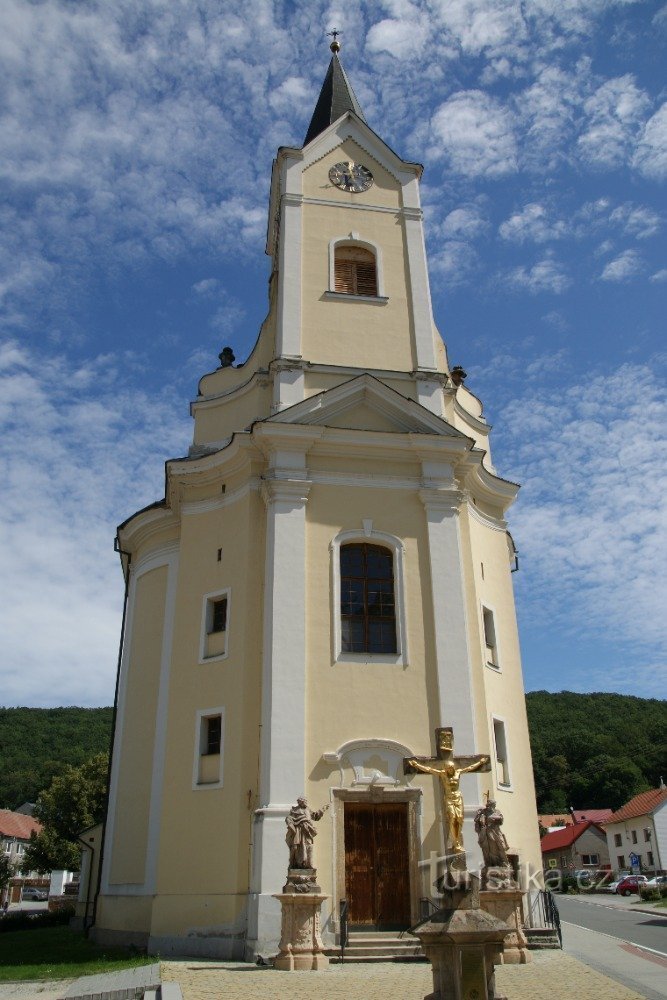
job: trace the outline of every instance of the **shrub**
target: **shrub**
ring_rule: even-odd
[[[48,927],[68,924],[74,914],[74,907],[70,907],[54,912],[45,911],[35,914],[20,911],[9,914],[0,919],[0,933]]]

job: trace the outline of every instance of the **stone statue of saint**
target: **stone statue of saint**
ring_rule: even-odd
[[[459,783],[462,774],[467,774],[471,771],[489,771],[489,757],[485,754],[481,754],[477,757],[457,757],[453,755],[451,729],[440,729],[438,733],[438,758],[411,757],[405,760],[408,768],[428,774],[432,774],[439,779],[442,796],[442,814],[446,818],[451,850],[457,853],[463,851],[463,799]]]
[[[482,852],[486,866],[490,868],[506,867],[509,863],[507,854],[509,847],[505,836],[501,828],[504,818],[500,810],[496,808],[496,802],[489,798],[485,806],[477,810],[474,820],[474,826]]]
[[[328,804],[320,810],[310,810],[305,797],[299,797],[296,805],[291,807],[285,821],[287,825],[286,840],[290,852],[289,863],[289,869],[313,869],[313,842],[317,833],[315,822],[320,820],[325,811],[329,808]]]

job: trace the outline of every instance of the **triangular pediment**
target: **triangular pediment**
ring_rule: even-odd
[[[354,112],[348,111],[309,143],[302,152],[304,170],[332,151],[342,146],[350,138],[360,149],[369,155],[403,185],[408,184],[416,175],[420,177],[422,169],[421,165],[405,161],[399,156],[362,120]]]
[[[373,376],[364,374],[334,388],[310,397],[272,416],[268,422],[330,427],[391,433],[403,433],[436,435],[467,439],[465,435],[444,420],[414,401],[402,395]]]

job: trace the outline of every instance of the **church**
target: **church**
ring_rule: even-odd
[[[369,127],[341,63],[335,38],[330,63],[302,148],[280,147],[272,169],[266,250],[271,262],[268,313],[250,357],[235,367],[231,349],[222,351],[220,367],[202,377],[191,410],[195,428],[188,456],[167,462],[165,498],[123,521],[116,539],[127,587],[117,695],[108,816],[105,824],[93,934],[98,941],[135,944],[155,953],[242,959],[275,952],[280,930],[279,894],[287,871],[286,817],[300,796],[319,811],[314,861],[323,894],[322,934],[331,946],[337,941],[341,903],[347,903],[350,925],[370,932],[405,929],[419,919],[420,901],[433,895],[434,872],[445,850],[438,778],[404,771],[404,758],[433,756],[435,729],[453,727],[455,754],[488,754],[492,768],[463,775],[464,839],[470,869],[481,863],[472,817],[488,796],[496,801],[525,886],[541,859],[512,581],[517,555],[504,518],[519,489],[495,471],[481,401],[465,386],[465,371],[451,365],[433,318],[420,198],[421,165],[401,158]]]

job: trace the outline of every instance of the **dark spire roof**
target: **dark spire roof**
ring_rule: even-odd
[[[305,146],[334,122],[348,111],[352,111],[365,123],[364,115],[335,50],[333,55],[304,141]]]

